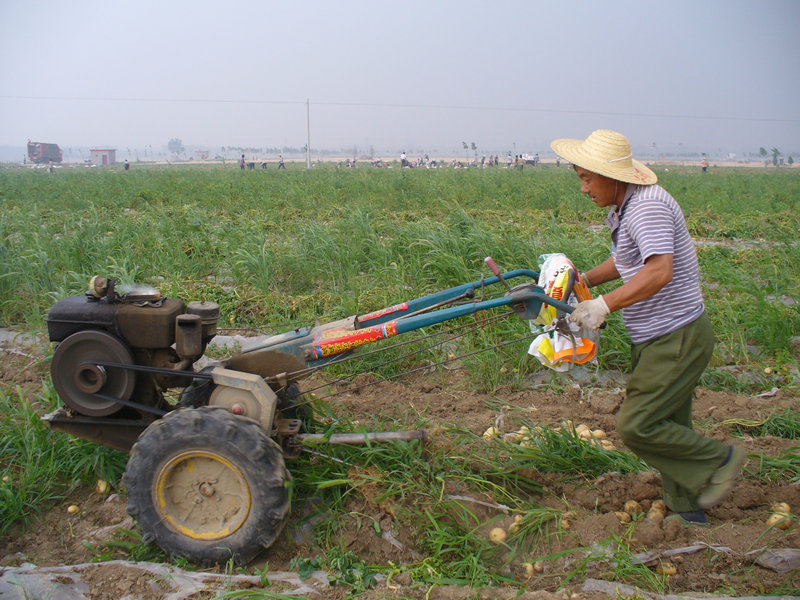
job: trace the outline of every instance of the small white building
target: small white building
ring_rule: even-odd
[[[116,164],[116,149],[90,149],[90,160],[92,164],[106,166]]]

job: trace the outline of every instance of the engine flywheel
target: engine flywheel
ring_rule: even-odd
[[[262,349],[236,354],[225,361],[225,366],[230,369],[256,374],[264,378],[268,378],[287,373],[287,380],[291,382],[304,378],[308,375],[306,363],[294,355],[286,352],[270,349]]]
[[[105,361],[126,364],[134,364],[132,355],[128,349],[118,338],[105,332],[97,330],[87,330],[72,334],[58,345],[54,353],[51,365],[51,374],[54,386],[62,400],[66,405],[80,414],[95,417],[109,416],[124,406],[117,402],[97,397],[93,394],[100,394],[128,401],[133,392],[135,383],[135,373],[131,370],[83,363],[95,361]]]

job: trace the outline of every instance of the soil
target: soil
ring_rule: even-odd
[[[523,555],[501,556],[497,568],[517,583],[481,591],[458,586],[429,586],[413,581],[406,572],[380,578],[361,598],[534,598],[549,599],[612,598],[635,593],[635,589],[606,584],[623,566],[614,562],[612,536],[624,537],[631,527],[630,550],[654,572],[668,562],[676,569],[663,591],[668,594],[713,593],[735,596],[800,593],[800,528],[796,523],[786,531],[765,526],[773,502],[788,502],[794,515],[800,514],[800,483],[765,483],[746,473],[758,470],[758,454],[774,458],[799,445],[797,440],[768,437],[735,439],[749,454],[744,476],[724,502],[708,511],[710,528],[688,527],[675,519],[651,519],[639,514],[631,524],[622,524],[614,511],[622,511],[627,500],[637,500],[644,514],[661,495],[660,476],[654,470],[635,474],[607,473],[595,479],[567,482],[559,476],[533,471],[524,474],[540,483],[544,490],[533,502],[568,512],[568,527]],[[107,495],[92,489],[69,489],[63,502],[47,510],[33,525],[0,537],[0,596],[16,587],[11,583],[36,573],[49,584],[71,592],[61,597],[106,600],[122,598],[211,598],[223,586],[250,587],[264,583],[252,575],[268,568],[272,591],[310,593],[314,598],[335,599],[349,596],[346,585],[325,585],[324,573],[302,583],[293,575],[281,580],[295,556],[311,557],[318,553],[308,520],[309,502],[297,502],[286,533],[251,565],[250,576],[228,576],[224,581],[215,579],[211,571],[195,574],[172,567],[169,576],[154,573],[144,562],[118,561],[93,565],[92,545],[126,538],[120,531],[137,529],[126,513],[124,493],[115,488]],[[331,403],[339,413],[366,424],[390,418],[413,430],[422,420],[434,445],[451,443],[442,428],[451,424],[479,435],[495,424],[502,431],[516,431],[521,420],[555,426],[567,419],[605,430],[616,447],[624,448],[615,430],[615,414],[625,394],[621,387],[585,387],[568,383],[560,394],[533,382],[528,389],[500,388],[489,394],[474,390],[463,367],[411,375],[403,381],[377,382],[372,375],[360,375],[356,382],[364,387],[340,393]],[[339,525],[344,546],[368,564],[401,565],[420,561],[426,556],[414,524],[402,520],[402,507],[386,503],[379,484],[361,486],[350,497],[350,513]],[[713,438],[732,442],[732,420],[760,420],[775,412],[800,411],[800,398],[795,391],[775,390],[759,396],[743,396],[700,388],[696,392],[694,416]],[[28,398],[35,398],[48,374],[45,345],[2,342],[0,349],[0,387],[20,387]],[[490,527],[509,528],[514,519],[495,498],[448,483],[442,492],[463,503]],[[562,556],[545,562],[542,571],[526,572],[524,564],[562,552]],[[567,576],[584,566],[580,579]],[[77,514],[68,514],[68,505],[78,505]],[[306,390],[319,382],[306,380],[302,385]]]

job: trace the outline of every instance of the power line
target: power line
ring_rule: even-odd
[[[759,122],[798,123],[800,119],[783,119],[748,117],[730,117],[715,115],[687,115],[652,113],[637,113],[556,109],[511,107],[489,107],[485,106],[453,105],[393,104],[314,102],[318,105],[332,105],[368,107],[403,108],[442,109],[455,110],[497,111],[504,112],[523,112],[561,114],[589,115],[615,116],[682,119],[717,120],[750,121]]]
[[[309,103],[313,105],[326,106],[441,110],[461,110],[558,114],[652,118],[753,122],[790,123],[800,123],[800,119],[749,117],[710,115],[695,115],[660,113],[646,113],[578,110],[520,107],[496,106],[418,104],[380,103],[337,102],[318,101]],[[124,102],[159,103],[212,104],[300,105],[308,104],[308,101],[228,99],[186,98],[107,97],[71,96],[54,96],[0,95],[2,99],[59,101]]]
[[[98,97],[76,96],[33,96],[11,95],[0,95],[0,98],[7,99],[40,100],[65,101],[94,101],[127,102],[157,103],[161,102],[172,103],[214,103],[233,104],[237,103],[242,104],[279,104],[302,105],[307,103],[303,101],[258,100],[211,99],[166,98],[121,97]]]

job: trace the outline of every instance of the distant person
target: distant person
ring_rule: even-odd
[[[124,164],[124,168],[127,172],[130,169],[130,165],[127,159],[126,159]]]
[[[708,160],[706,155],[704,153],[701,163],[702,173],[706,173],[708,169]]]
[[[246,163],[245,158],[245,154],[242,154],[240,159],[239,164],[241,170],[245,170],[245,165]]]
[[[403,150],[400,155],[401,164],[401,168],[405,168],[408,164],[406,153]]]
[[[284,159],[283,158],[282,154],[280,154],[279,157],[278,169],[285,169]]]

